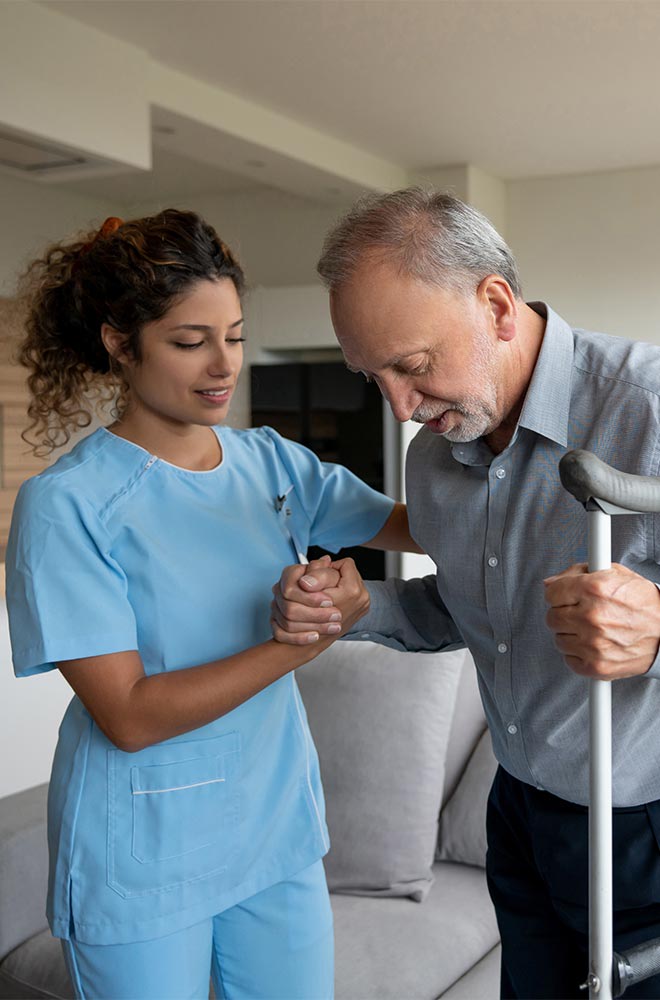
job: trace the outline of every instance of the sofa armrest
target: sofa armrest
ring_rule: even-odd
[[[47,783],[0,799],[0,961],[17,946],[48,926],[45,912],[48,872],[48,860],[46,824]]]

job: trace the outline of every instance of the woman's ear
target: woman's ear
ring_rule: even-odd
[[[111,359],[123,365],[130,364],[133,359],[127,351],[127,336],[106,323],[103,323],[101,329],[101,338],[106,349]]]

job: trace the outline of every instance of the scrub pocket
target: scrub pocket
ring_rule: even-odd
[[[132,854],[140,863],[148,863],[175,858],[200,849],[221,840],[232,817],[225,807],[225,789],[220,786],[227,783],[226,754],[212,757],[195,757],[182,761],[131,767],[131,782],[133,813],[133,831]]]
[[[240,740],[238,732],[215,738],[159,744],[133,755],[115,749],[108,752],[108,885],[124,897],[170,890],[175,886],[219,876],[234,863],[239,841],[240,804],[237,778],[240,760]]]

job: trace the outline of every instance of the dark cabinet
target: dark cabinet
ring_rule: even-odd
[[[285,436],[310,448],[322,461],[343,464],[376,490],[384,491],[383,401],[379,389],[372,383],[367,383],[363,377],[348,371],[342,363],[321,361],[252,365],[251,370],[251,426],[269,425]],[[352,556],[365,579],[385,579],[385,564],[383,552],[363,548],[343,549],[340,556]],[[307,556],[311,559],[320,554],[322,550],[310,549]]]

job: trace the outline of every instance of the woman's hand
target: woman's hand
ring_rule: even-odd
[[[274,638],[280,642],[295,645],[302,645],[318,641],[320,637],[337,638],[346,633],[369,610],[369,594],[352,559],[343,559],[332,562],[328,555],[305,566],[298,565],[285,568],[280,580],[273,588],[272,616],[271,621]]]

